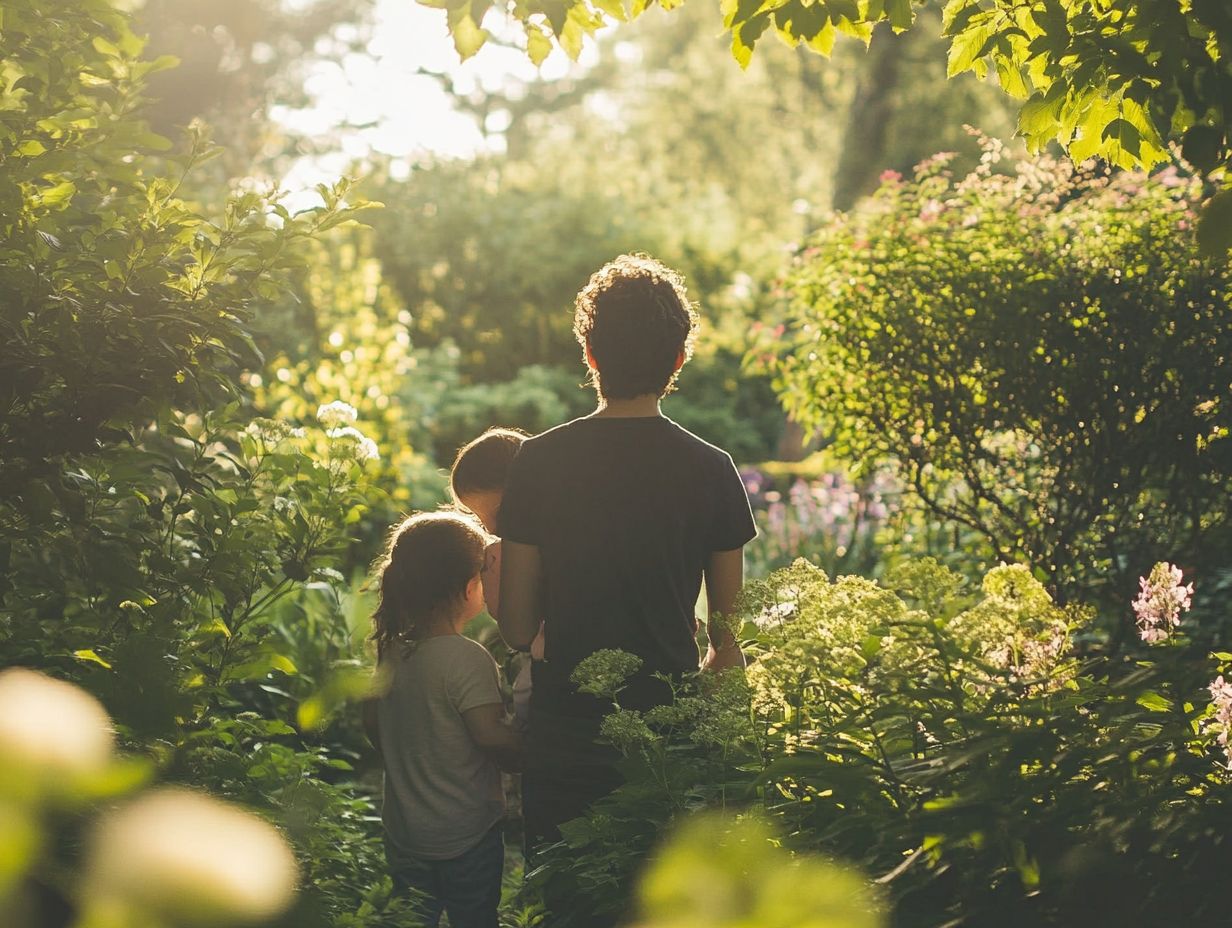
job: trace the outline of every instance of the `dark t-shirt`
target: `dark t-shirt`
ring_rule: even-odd
[[[639,679],[621,698],[631,708],[650,699],[651,673],[680,674],[698,669],[694,610],[709,554],[742,547],[757,534],[744,486],[729,455],[695,436],[663,416],[633,418],[581,418],[524,441],[514,463],[501,506],[500,527],[503,539],[539,547],[545,592],[545,662],[536,668],[531,715],[543,710],[555,715],[594,716],[605,710],[599,700],[578,695],[568,678],[579,660],[602,648],[623,649],[645,661]]]

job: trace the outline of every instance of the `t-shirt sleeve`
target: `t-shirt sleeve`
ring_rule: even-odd
[[[453,671],[449,677],[449,701],[460,714],[480,706],[503,702],[498,680],[498,669],[495,662],[485,649],[471,641],[463,641]]]
[[[723,454],[715,479],[716,483],[714,490],[715,509],[709,546],[711,551],[725,551],[740,548],[757,536],[757,530],[744,484],[730,456]]]
[[[503,540],[532,545],[541,545],[544,536],[541,516],[543,509],[538,482],[539,475],[533,463],[533,455],[524,444],[513,461],[502,499],[498,521],[499,534]]]

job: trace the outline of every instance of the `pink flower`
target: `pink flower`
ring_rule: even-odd
[[[1140,593],[1132,605],[1136,618],[1136,623],[1141,640],[1149,644],[1156,644],[1167,639],[1175,628],[1179,626],[1181,614],[1191,608],[1191,598],[1194,590],[1192,583],[1182,585],[1183,574],[1180,568],[1165,562],[1158,562],[1147,578],[1140,578]]]
[[[1216,742],[1223,749],[1230,768],[1232,768],[1232,748],[1229,744],[1229,735],[1232,730],[1232,684],[1225,681],[1221,674],[1209,686],[1214,714],[1206,723],[1207,729],[1216,732]]]
[[[879,182],[883,184],[892,183],[899,183],[902,179],[902,174],[896,170],[887,169],[882,172],[879,177]]]

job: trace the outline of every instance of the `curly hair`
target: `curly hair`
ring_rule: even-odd
[[[620,255],[595,272],[577,296],[573,330],[585,354],[588,349],[598,369],[591,374],[600,396],[606,400],[625,399],[652,393],[662,397],[674,390],[678,372],[675,361],[682,353],[686,361],[691,357],[698,324],[698,315],[688,296],[682,275],[650,256],[641,253]]]
[[[464,598],[467,586],[482,570],[487,537],[471,519],[458,513],[443,511],[418,513],[405,519],[391,531],[385,553],[377,563],[379,601],[373,616],[372,640],[376,643],[379,658],[396,642],[410,643],[418,638],[425,624],[444,616]]]

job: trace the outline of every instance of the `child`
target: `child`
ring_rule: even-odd
[[[499,766],[510,769],[517,765],[520,738],[506,725],[496,663],[481,645],[462,636],[461,631],[483,608],[482,566],[487,539],[475,524],[460,514],[439,512],[414,514],[395,529],[379,567],[380,600],[374,616],[373,638],[378,648],[378,672],[388,688],[365,708],[365,725],[382,756],[385,776],[383,817],[388,861],[398,892],[417,891],[417,914],[428,928],[437,927],[443,910],[454,928],[496,928],[504,855],[500,824],[505,808]]]
[[[490,428],[459,450],[451,472],[450,489],[456,503],[476,516],[490,534],[495,535],[505,485],[511,465],[526,435],[520,431],[507,428]],[[496,619],[499,612],[499,581],[501,565],[501,543],[499,539],[488,546],[483,573],[484,594],[488,612]],[[524,731],[528,721],[531,686],[531,662],[524,662],[513,684],[514,713],[516,724]],[[541,628],[530,648],[531,660],[542,661],[544,652],[543,633]]]
[[[709,612],[708,647],[700,666],[712,671],[743,666],[745,657],[723,618],[731,613],[743,578],[742,547],[757,534],[743,483],[729,455],[676,425],[659,408],[692,351],[698,320],[679,274],[646,255],[623,255],[598,270],[577,296],[573,326],[598,396],[596,412],[523,441],[511,469],[499,512],[502,555],[500,631],[510,647],[526,648],[544,625],[547,659],[536,664],[523,779],[523,810],[530,847],[559,840],[559,827],[621,782],[613,752],[596,747],[600,718],[611,706],[579,692],[569,677],[579,662],[600,649],[616,648],[642,658],[642,666],[620,695],[624,707],[643,710],[671,699],[663,679],[698,671],[699,655],[694,633],[694,607],[704,582]]]

